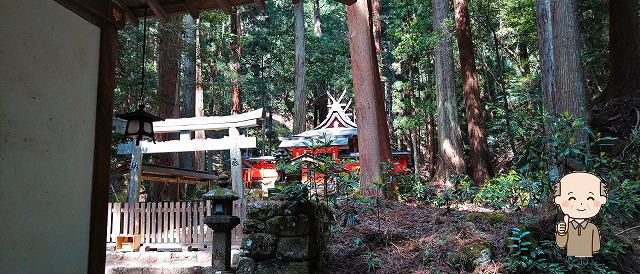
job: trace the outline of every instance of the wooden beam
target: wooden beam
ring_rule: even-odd
[[[227,15],[231,15],[233,7],[232,6],[229,2],[228,0],[215,0],[216,3],[221,10]]]
[[[257,110],[236,115],[185,118],[175,119],[170,119],[153,123],[155,133],[159,133],[178,132],[182,131],[215,130],[226,129],[234,127],[237,128],[243,128],[259,126],[264,115],[264,111],[262,108]],[[120,133],[124,133],[126,129],[126,121],[119,118],[114,118],[112,123],[115,131]]]
[[[199,139],[184,141],[175,140],[155,143],[144,141],[139,142],[143,154],[156,153],[183,152],[189,152],[215,150],[227,150],[235,147],[237,142],[238,148],[256,148],[256,137],[243,137],[245,136],[231,137],[228,136],[220,139]],[[124,144],[118,145],[118,154],[132,154],[136,146],[134,141]]]
[[[168,20],[168,16],[165,10],[164,9],[157,0],[146,0],[150,7],[153,11],[155,15],[159,17],[163,23],[166,23]]]
[[[257,5],[258,9],[263,10],[267,9],[266,8],[266,5],[265,0],[254,0],[255,4]]]
[[[189,170],[179,168],[165,167],[160,166],[143,164],[142,168],[143,176],[148,176],[165,175],[169,174],[174,176],[189,177],[201,178],[203,179],[216,181],[225,179],[229,178],[226,175],[222,176],[209,173]]]
[[[185,8],[193,19],[198,19],[199,17],[199,11],[197,7],[196,8],[195,3],[190,0],[184,0],[184,2]]]
[[[259,120],[263,119],[264,115],[264,109],[260,109],[236,115],[222,116],[200,117],[173,119],[166,119],[165,121],[153,122],[155,133],[179,132],[185,130],[193,131],[204,130],[215,130],[233,128],[231,127],[240,128],[259,126]]]
[[[208,181],[196,180],[179,177],[173,176],[151,175],[143,175],[141,178],[146,181],[151,181],[168,182],[175,183],[194,184],[208,186],[209,182]]]
[[[175,119],[168,119],[161,122],[154,122],[154,129],[155,133],[162,133],[188,131],[211,130],[218,130],[232,128],[232,127],[239,128],[244,128],[255,127],[260,125],[260,120],[256,119],[249,120],[229,123],[224,123],[220,124],[216,123],[205,123],[207,122],[200,123],[196,122],[192,124],[182,124],[173,123]],[[193,118],[182,118],[185,119],[190,119],[193,121],[203,120],[207,117],[195,117]],[[178,123],[182,123],[184,121],[178,121]]]
[[[86,0],[82,1],[76,0],[55,0],[55,1],[69,10],[75,13],[84,19],[97,26],[101,28],[103,27],[108,15],[109,2],[100,0]]]
[[[114,0],[123,11],[126,18],[132,25],[137,26],[139,22],[138,18],[126,5],[121,2],[124,0]]]
[[[116,61],[117,31],[114,25],[105,24],[100,31],[99,68],[97,80],[97,99],[95,123],[93,168],[91,198],[88,264],[87,273],[103,273],[105,268],[105,260],[107,215],[109,175],[111,142],[112,135],[111,124],[113,113],[115,81]]]

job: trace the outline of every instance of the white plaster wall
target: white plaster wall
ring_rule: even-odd
[[[90,208],[99,48],[99,29],[52,0],[1,0],[0,5],[0,273],[83,273],[87,270]]]

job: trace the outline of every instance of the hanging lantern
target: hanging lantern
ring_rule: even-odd
[[[153,126],[153,122],[157,121],[161,121],[165,120],[161,118],[148,113],[144,109],[144,105],[139,105],[138,111],[117,115],[116,117],[126,120],[127,122],[125,134],[125,137],[131,137],[132,139],[136,138],[136,145],[139,145],[140,140],[147,139],[151,139],[155,143],[154,133]]]
[[[153,122],[157,121],[161,121],[165,120],[161,118],[148,113],[144,111],[144,106],[143,102],[144,94],[145,72],[144,66],[146,53],[146,39],[147,35],[146,12],[147,10],[145,6],[144,17],[144,25],[143,30],[144,36],[142,46],[141,88],[139,102],[141,102],[137,111],[118,115],[116,117],[126,120],[127,122],[125,134],[125,138],[130,137],[136,140],[136,145],[139,145],[141,139],[150,139],[155,143],[153,126]]]

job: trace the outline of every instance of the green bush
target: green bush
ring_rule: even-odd
[[[522,208],[532,204],[536,190],[530,185],[523,182],[522,177],[516,171],[512,170],[507,173],[504,173],[490,179],[482,186],[474,197],[474,201],[479,204],[488,205],[497,209],[507,209]]]

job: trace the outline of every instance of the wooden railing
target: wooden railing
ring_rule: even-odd
[[[211,245],[212,231],[203,222],[204,216],[211,215],[211,206],[210,201],[190,201],[188,202],[152,202],[130,203],[108,203],[107,242],[112,243],[116,241],[116,236],[127,234],[141,234],[141,242],[145,245],[178,244],[191,245]],[[239,225],[232,232],[232,244],[237,245],[241,242],[241,229]]]

